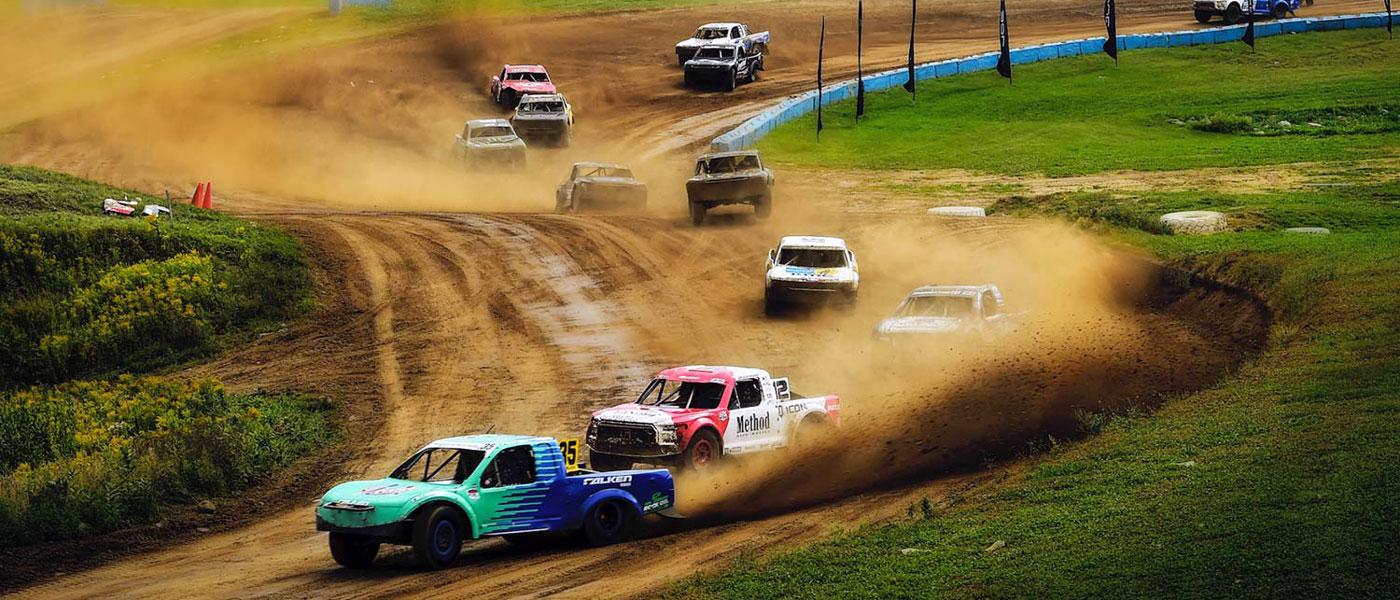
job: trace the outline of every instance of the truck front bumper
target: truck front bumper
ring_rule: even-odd
[[[681,451],[678,443],[666,444],[657,443],[657,430],[652,426],[644,424],[602,421],[591,424],[587,434],[587,444],[592,451],[613,455],[637,458],[667,458],[679,455]]]
[[[780,280],[771,280],[766,291],[769,298],[780,302],[797,303],[821,303],[833,301],[851,302],[856,294],[856,288],[854,284],[849,282],[819,282]]]
[[[412,521],[401,521],[387,524],[359,527],[350,527],[333,524],[317,515],[316,520],[316,530],[328,532],[345,533],[391,543],[408,543],[411,539],[411,529]]]

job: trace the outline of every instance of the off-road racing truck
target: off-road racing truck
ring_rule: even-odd
[[[491,78],[490,95],[494,101],[508,108],[514,108],[520,98],[528,94],[553,94],[558,92],[543,65],[514,65],[506,64],[498,74]]]
[[[626,469],[637,463],[672,465],[687,469],[708,469],[721,457],[784,448],[800,440],[819,438],[827,428],[840,426],[840,401],[837,395],[806,398],[791,393],[787,378],[772,378],[767,371],[752,368],[709,366],[688,366],[664,370],[649,383],[636,401],[593,413],[586,439],[592,467],[600,471]]]
[[[564,147],[570,144],[574,120],[571,106],[562,94],[527,94],[520,99],[510,120],[517,134],[532,144],[546,141],[556,146]]]
[[[896,309],[893,315],[882,322],[874,333],[880,341],[904,341],[920,335],[943,334],[971,334],[991,337],[1005,333],[1012,325],[1001,293],[995,284],[977,285],[938,285],[915,288]]]
[[[456,135],[453,151],[454,156],[467,162],[469,167],[481,167],[493,165],[501,165],[520,168],[526,165],[526,145],[515,132],[509,121],[502,119],[480,119],[467,122],[462,133]]]
[[[841,238],[809,236],[786,236],[781,239],[778,247],[769,251],[765,279],[765,313],[771,316],[779,310],[782,305],[790,303],[817,303],[835,300],[849,305],[855,302],[859,284],[858,264],[854,254]]]
[[[641,470],[602,474],[571,468],[577,457],[577,441],[556,442],[553,438],[487,434],[440,439],[419,450],[384,479],[348,482],[335,486],[325,494],[316,507],[316,530],[329,532],[329,546],[334,561],[348,568],[370,567],[382,543],[411,545],[419,564],[429,568],[444,568],[456,560],[464,540],[501,535],[509,541],[522,541],[543,533],[581,531],[594,546],[627,540],[642,515],[670,510],[675,500],[673,479],[667,470]]]
[[[691,37],[676,44],[675,49],[679,66],[683,68],[701,47],[709,45],[729,45],[743,47],[747,50],[757,49],[760,54],[766,53],[771,36],[767,31],[751,34],[744,23],[710,23],[700,26]]]
[[[1246,7],[1253,2],[1253,13],[1256,18],[1271,16],[1276,19],[1282,19],[1301,6],[1302,0],[1194,0],[1194,18],[1200,23],[1207,23],[1215,16],[1219,15],[1227,25],[1233,25],[1239,22],[1244,18]]]
[[[763,69],[764,55],[756,49],[747,49],[739,45],[707,45],[701,47],[691,59],[684,64],[684,86],[689,87],[697,87],[703,85],[717,85],[728,92],[734,90],[739,83],[747,83],[755,81],[758,77],[758,72]]]
[[[558,187],[556,194],[556,212],[577,212],[593,210],[643,210],[647,201],[647,187],[635,178],[629,168],[621,164],[581,162],[573,165],[569,178]]]
[[[764,167],[756,149],[706,154],[698,158],[694,174],[686,183],[690,216],[693,224],[698,226],[704,222],[706,211],[717,206],[733,204],[750,204],[754,206],[756,217],[765,218],[771,213],[774,177],[771,171]]]

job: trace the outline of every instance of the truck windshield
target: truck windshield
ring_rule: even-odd
[[[630,169],[613,167],[596,167],[582,170],[578,176],[581,177],[598,177],[631,179],[633,175]]]
[[[974,316],[974,305],[972,297],[954,296],[916,296],[908,299],[898,312],[896,316],[907,317],[941,317],[962,318]]]
[[[846,254],[843,250],[833,249],[787,248],[782,248],[778,257],[778,263],[785,266],[791,266],[815,268],[839,268],[847,266]]]
[[[743,155],[741,156],[725,156],[712,158],[699,163],[698,170],[705,174],[721,174],[756,169],[760,168],[758,157],[754,155]]]
[[[728,30],[724,28],[699,28],[694,36],[695,38],[708,40],[713,39],[721,39],[726,38],[728,34]]]
[[[511,81],[548,82],[549,80],[547,74],[539,72],[513,72],[506,74],[506,80]]]
[[[712,47],[700,49],[696,54],[696,58],[703,59],[720,59],[725,60],[734,58],[735,49],[731,48],[717,48]]]
[[[393,471],[389,478],[420,482],[459,482],[474,471],[484,458],[485,452],[478,450],[447,448],[427,448],[414,455]]]
[[[521,103],[518,108],[519,112],[528,114],[543,113],[559,113],[564,111],[564,106],[562,102],[554,101],[547,101],[543,102],[535,102]]]
[[[510,127],[500,126],[488,126],[472,129],[470,132],[470,138],[473,139],[495,137],[501,137],[514,135],[514,131]]]
[[[638,399],[637,404],[663,407],[701,409],[714,409],[719,407],[723,396],[725,385],[721,383],[701,382],[680,382],[658,378],[651,383]]]

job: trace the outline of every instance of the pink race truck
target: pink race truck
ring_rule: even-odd
[[[637,401],[594,412],[587,433],[591,468],[599,471],[626,470],[636,463],[670,465],[690,469],[706,469],[723,457],[785,448],[800,439],[820,435],[823,429],[840,426],[840,399],[835,395],[807,398],[791,393],[788,378],[772,378],[767,371],[751,368],[715,366],[687,366],[663,370],[649,383]]]
[[[494,101],[508,108],[514,108],[522,97],[528,94],[556,94],[557,90],[543,65],[515,65],[507,64],[491,79],[490,94]]]

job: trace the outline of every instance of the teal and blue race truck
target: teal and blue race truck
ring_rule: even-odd
[[[316,530],[329,532],[329,546],[334,561],[348,568],[362,568],[371,565],[382,543],[411,545],[418,562],[427,568],[442,569],[455,561],[465,540],[495,535],[517,540],[544,533],[581,531],[592,545],[604,545],[627,540],[643,515],[672,510],[675,499],[674,482],[667,470],[637,470],[597,473],[577,468],[578,441],[542,437],[485,434],[446,438],[426,445],[384,479],[343,483],[325,493],[316,510]]]

